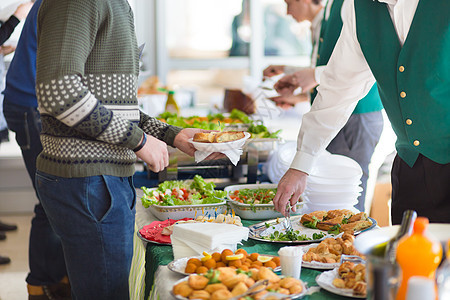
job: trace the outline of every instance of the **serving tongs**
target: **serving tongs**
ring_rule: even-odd
[[[293,230],[293,228],[292,223],[290,218],[291,206],[289,202],[288,203],[286,207],[286,214],[285,219],[283,224],[285,228],[286,232],[292,232]]]

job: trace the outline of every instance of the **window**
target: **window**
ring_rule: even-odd
[[[283,0],[144,0],[129,0],[134,8],[137,33],[139,43],[146,42],[142,76],[158,75],[161,82],[195,91],[196,103],[205,104],[222,95],[225,88],[240,88],[245,76],[261,77],[263,69],[270,64],[287,64],[308,66],[311,48],[309,24],[297,24],[290,16],[286,16],[286,6]]]

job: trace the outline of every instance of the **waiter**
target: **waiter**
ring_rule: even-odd
[[[320,77],[327,64],[339,37],[342,27],[341,10],[344,0],[328,0],[325,8],[319,0],[287,0],[287,11],[298,22],[311,21],[311,31],[313,47],[311,63],[312,68],[299,68],[288,66],[270,66],[264,70],[264,76],[270,76],[277,75],[284,72],[297,82],[304,92],[316,87],[320,82]],[[370,162],[376,146],[380,138],[383,128],[382,105],[376,84],[374,84],[368,93],[358,103],[348,121],[326,148],[330,153],[343,155],[351,158],[359,164],[363,172],[361,179],[362,192],[355,207],[361,211],[365,211],[365,199]],[[273,100],[285,102],[296,98],[290,97],[277,97]],[[317,93],[314,88],[311,97],[312,101]]]
[[[450,223],[450,34],[450,2],[435,0],[357,0],[349,0],[344,3],[342,11],[343,25],[342,31],[333,53],[321,78],[321,83],[310,113],[304,116],[298,138],[298,149],[290,168],[280,181],[274,201],[276,209],[283,212],[288,200],[294,205],[305,188],[306,179],[314,164],[315,159],[345,123],[361,98],[368,93],[376,80],[383,105],[397,136],[396,148],[397,153],[392,170],[392,224],[400,224],[403,210],[414,209],[419,215],[428,217],[430,221]],[[279,93],[288,94],[298,86],[297,81],[284,77],[278,84]]]

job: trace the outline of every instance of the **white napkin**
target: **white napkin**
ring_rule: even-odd
[[[217,152],[225,154],[235,166],[236,166],[239,161],[240,157],[243,152],[242,148],[245,144],[246,140],[250,138],[251,134],[247,132],[244,132],[244,138],[234,141],[222,143],[209,143],[193,142],[192,139],[189,140],[197,150],[194,154],[194,158],[197,163],[203,160],[212,153]]]
[[[224,154],[229,158],[232,163],[232,164],[236,166],[240,159],[241,154],[243,153],[243,149],[232,149],[228,150],[222,151],[219,152]],[[194,154],[195,162],[197,162],[197,163],[202,161],[207,157],[214,152],[205,151],[201,151],[197,150]]]
[[[227,248],[232,249],[236,249],[236,245],[242,240],[247,240],[248,238],[249,228],[237,226],[231,224],[213,223],[185,223],[183,224],[176,224],[173,229],[173,232],[171,236],[172,246],[175,259],[196,255],[200,255],[205,251],[210,251],[214,249],[222,250]]]

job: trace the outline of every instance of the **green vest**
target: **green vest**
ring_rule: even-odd
[[[413,166],[419,154],[423,155],[437,163],[444,164],[450,163],[450,1],[434,0],[420,0],[406,40],[402,48],[399,41],[386,4],[370,0],[354,0],[355,6],[357,37],[363,53],[373,74],[377,81],[380,94],[383,104],[397,137],[396,147],[399,155],[409,166]]]
[[[341,17],[341,8],[344,0],[334,0],[330,10],[330,17],[325,22],[325,13],[327,8],[324,9],[324,17],[322,21],[321,28],[316,66],[322,66],[327,64],[340,35],[343,23]],[[353,113],[354,114],[358,114],[379,111],[383,108],[381,102],[376,83],[375,83],[367,95],[359,101]],[[311,102],[313,101],[317,93],[315,88],[311,96]]]

